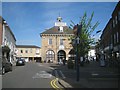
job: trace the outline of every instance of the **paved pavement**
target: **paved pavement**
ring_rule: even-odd
[[[113,68],[107,67],[100,67],[99,63],[95,61],[96,62],[90,62],[88,65],[87,63],[83,66],[84,67],[80,66],[80,79],[78,83],[76,80],[76,70],[74,69],[68,69],[66,64],[65,66],[63,65],[57,65],[51,64],[51,67],[56,69],[53,71],[57,72],[57,76],[55,73],[56,77],[60,78],[59,79],[59,85],[60,83],[63,87],[68,88],[120,88],[119,83],[120,85],[120,81],[119,78],[120,74],[118,72],[118,68],[115,68],[111,67]]]

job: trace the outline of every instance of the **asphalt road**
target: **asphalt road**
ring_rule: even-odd
[[[56,86],[61,87],[61,84],[60,86],[58,82],[57,84],[57,80],[56,78],[62,79],[63,80],[69,84],[74,88],[76,87],[79,88],[84,88],[88,87],[89,88],[94,87],[98,88],[102,87],[104,88],[108,87],[110,88],[114,88],[118,87],[118,74],[114,72],[116,71],[108,68],[100,67],[94,65],[96,64],[92,64],[92,63],[87,66],[87,65],[83,67],[80,67],[80,80],[83,80],[79,82],[76,82],[76,70],[71,70],[67,68],[67,66],[52,64],[43,63],[39,63],[29,62],[28,64],[27,62],[25,66],[17,66],[13,67],[13,71],[11,72],[9,72],[4,75],[3,76],[2,87],[5,88],[53,88],[51,89],[58,87]],[[66,84],[62,82],[62,84]]]
[[[26,63],[26,65],[24,66],[17,66],[13,67],[13,71],[11,72],[9,72],[4,75],[3,74],[2,83],[2,87],[5,88],[52,88],[51,84],[49,83],[55,78],[52,74],[53,71],[49,66],[40,64],[38,63],[34,63],[30,62],[32,63]]]

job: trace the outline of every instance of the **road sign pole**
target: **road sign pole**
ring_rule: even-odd
[[[81,35],[82,24],[80,25],[78,25],[78,24],[74,26],[74,31],[73,31],[76,37],[75,41],[76,39],[76,47],[77,45],[76,50],[76,61],[75,59],[76,65],[76,80],[79,81],[79,56],[78,47],[80,43],[80,39],[79,35]]]
[[[77,41],[77,45],[76,52],[77,52],[76,59],[76,64],[77,62],[76,66],[77,64],[76,68],[77,72],[76,70],[77,74],[77,81],[79,81],[79,59],[78,50],[79,38],[78,36],[76,40]]]

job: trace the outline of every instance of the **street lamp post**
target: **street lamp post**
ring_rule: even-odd
[[[76,58],[76,63],[77,67],[76,65],[77,75],[77,79],[75,80],[79,81],[79,60],[78,55],[79,57],[78,53],[79,55],[78,50],[78,45],[80,42],[79,41],[79,37],[77,37],[76,40],[77,45],[76,52],[77,52],[76,55],[77,53]]]
[[[80,43],[80,39],[79,35],[81,34],[82,25],[78,25],[78,23],[74,28],[74,33],[76,37],[75,39],[77,47],[76,48],[76,61],[75,59],[76,65],[76,78],[77,76],[76,81],[79,81],[79,58],[77,57],[79,57],[78,53],[79,55],[78,50],[78,46]]]

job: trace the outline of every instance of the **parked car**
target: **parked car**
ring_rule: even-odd
[[[25,65],[25,60],[23,59],[18,59],[16,63],[16,66],[23,65]]]
[[[0,75],[2,75],[2,56],[0,56]]]
[[[2,58],[2,74],[3,76],[6,72],[11,71],[12,71],[12,64],[9,62],[8,62],[7,58],[3,57]]]

